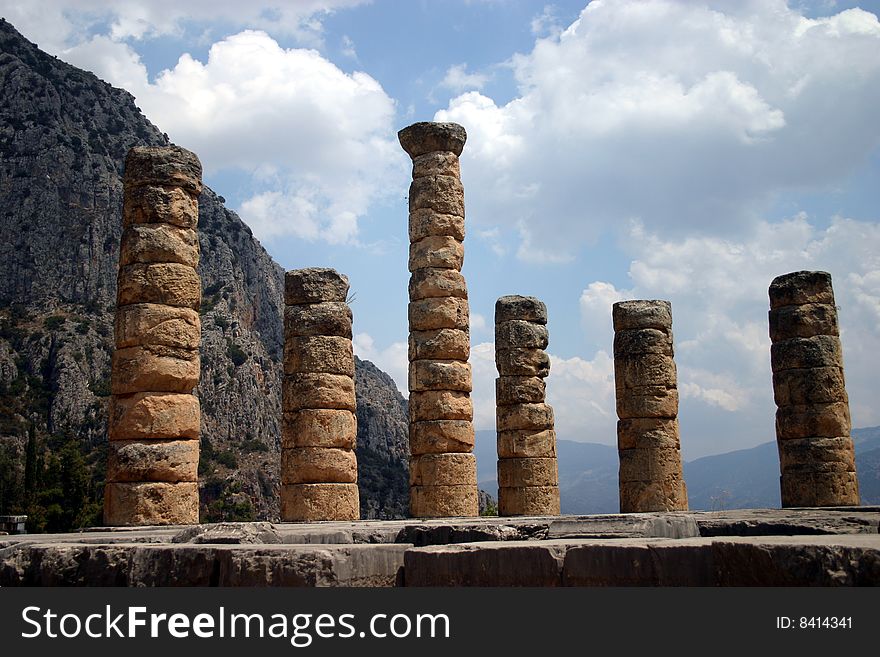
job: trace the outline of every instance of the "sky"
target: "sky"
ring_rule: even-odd
[[[767,318],[767,289],[774,276],[802,269],[821,269],[833,274],[854,427],[880,426],[880,114],[880,2],[606,0],[541,2],[518,0],[187,0],[45,0],[0,0],[0,14],[43,49],[132,93],[146,116],[176,143],[198,153],[206,183],[223,196],[282,267],[333,266],[350,277],[354,298],[355,352],[391,374],[405,395],[407,386],[407,200],[411,163],[397,142],[396,131],[418,120],[456,121],[469,133],[461,163],[467,214],[464,273],[469,287],[476,429],[494,429],[494,301],[504,294],[535,295],[548,304],[551,364],[548,391],[559,439],[616,444],[611,309],[615,300],[660,298],[672,301],[684,459],[754,446],[775,439]]]

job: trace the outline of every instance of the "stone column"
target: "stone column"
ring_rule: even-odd
[[[467,136],[463,127],[453,123],[422,123],[412,124],[398,133],[401,145],[413,160],[413,180],[409,191],[410,283],[409,322],[410,512],[413,517],[477,516],[478,512],[472,402],[470,396],[472,384],[469,356],[469,314],[466,283],[460,271],[463,263],[464,201],[459,159]]]
[[[853,445],[848,400],[845,385],[837,316],[830,273],[801,271],[774,278],[769,289],[770,306],[769,317],[774,394],[777,406],[776,429],[781,471],[781,498],[783,507],[800,507],[858,505],[860,500]]]
[[[688,504],[680,454],[677,378],[673,349],[671,303],[660,300],[634,300],[615,303],[613,307],[614,345],[614,366],[618,422],[620,513],[687,510]]]
[[[123,227],[120,254],[108,431],[109,451],[104,502],[104,524],[110,525],[196,524],[199,519],[198,470],[200,418],[199,401],[192,393],[200,378],[200,318],[201,282],[196,269],[199,260],[198,221],[198,197],[201,191],[201,165],[195,154],[178,147],[135,147],[125,157]]]
[[[281,471],[281,516],[284,521],[356,520],[360,517],[356,457],[354,451],[357,429],[354,377],[355,371],[352,343],[352,312],[346,301],[349,288],[348,278],[332,269],[309,268],[286,272],[285,281],[285,329]]]
[[[495,307],[495,359],[499,376],[496,380],[496,422],[498,462],[497,467],[499,491],[499,515],[559,515],[560,505],[553,410],[545,401],[545,378],[549,374],[550,362],[545,349],[549,343],[546,305],[534,297],[506,296],[497,299]]]

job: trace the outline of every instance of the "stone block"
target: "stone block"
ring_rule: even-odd
[[[479,514],[478,493],[476,485],[440,485],[436,486],[414,486],[410,488],[410,516],[418,518],[447,517],[474,517]]]
[[[769,290],[770,305],[773,309],[785,306],[807,304],[825,304],[834,306],[834,298],[830,273],[819,271],[799,271],[776,277],[771,283]]]
[[[859,488],[856,472],[790,472],[783,471],[780,479],[782,508],[799,507],[858,506],[860,502]]]
[[[434,359],[443,359],[468,361],[470,351],[469,334],[467,330],[447,328],[441,329],[418,331],[412,331],[409,336],[409,360]]]
[[[771,366],[774,373],[786,370],[797,369],[833,367],[842,367],[843,360],[840,339],[835,336],[820,335],[807,338],[794,338],[771,344]]]
[[[414,159],[424,154],[436,151],[448,151],[459,157],[467,138],[465,129],[459,124],[448,122],[417,122],[399,131],[398,138],[403,149]]]
[[[508,405],[526,403],[541,403],[545,401],[546,385],[543,378],[536,376],[501,376],[496,378],[495,384],[497,405]]]
[[[150,440],[146,441],[128,440],[118,440],[109,442],[107,470],[107,482],[198,482],[199,440]]]
[[[777,443],[780,460],[780,468],[783,473],[804,472],[856,472],[854,447],[852,439],[848,437],[816,438],[807,438],[781,441]]]
[[[331,268],[304,268],[285,272],[285,279],[284,304],[291,305],[311,304],[325,302],[345,302],[349,291],[349,282],[348,277]]]
[[[160,185],[170,187],[180,187],[195,195],[200,194],[202,186],[201,182],[202,168],[200,161],[194,153],[178,146],[137,146],[130,149],[125,158],[124,180],[125,186]]]
[[[510,320],[495,324],[495,342],[496,348],[523,348],[546,349],[549,342],[549,334],[546,326],[533,322],[522,320]]]
[[[354,412],[356,408],[354,380],[350,376],[344,375],[315,373],[311,374],[304,373],[285,376],[282,388],[282,408],[285,413],[299,411],[305,409],[336,409]]]
[[[409,238],[411,242],[416,242],[430,236],[449,236],[462,243],[465,236],[465,220],[463,216],[454,214],[444,214],[425,208],[412,211],[409,215]]]
[[[668,479],[657,481],[636,481],[620,482],[619,493],[620,509],[621,513],[634,513],[658,511],[685,511],[688,507],[687,493],[684,479],[673,477]]]
[[[115,348],[123,348],[147,345],[156,345],[186,349],[200,349],[201,329],[199,314],[190,308],[177,307],[151,303],[139,303],[117,307],[115,319]]]
[[[309,304],[287,306],[284,311],[284,329],[286,337],[335,336],[352,339],[352,309],[344,302],[333,301]]]
[[[630,300],[614,303],[612,309],[613,328],[615,332],[624,330],[641,329],[657,329],[663,331],[671,329],[672,321],[671,302],[664,300]]]
[[[281,458],[281,484],[332,483],[357,483],[357,461],[354,451],[347,449],[320,447],[302,447],[290,449],[282,449]]]
[[[433,151],[413,158],[412,178],[414,179],[433,175],[460,177],[460,162],[459,158],[455,153],[448,151]]]
[[[198,310],[201,299],[201,282],[197,271],[192,267],[176,263],[137,263],[119,268],[117,283],[117,306],[148,303],[182,307]]]
[[[555,431],[551,429],[533,430],[503,431],[497,433],[497,454],[499,459],[520,458],[553,458],[557,456]]]
[[[674,353],[671,331],[651,328],[643,329],[626,329],[615,332],[613,346],[613,351],[615,358],[650,354],[662,355],[672,357]]]
[[[559,487],[555,486],[505,487],[499,488],[499,516],[535,516],[560,515],[560,502]]]
[[[409,327],[411,331],[429,331],[446,328],[467,331],[469,326],[469,308],[467,300],[454,297],[446,297],[444,298],[431,298],[410,302],[408,307]]]
[[[411,242],[409,252],[409,272],[415,272],[421,269],[432,268],[461,270],[464,260],[464,248],[463,243],[450,236],[428,236],[416,242]]]
[[[494,322],[497,324],[512,320],[519,320],[542,324],[547,324],[547,309],[546,304],[534,297],[515,295],[500,296],[496,301]]]
[[[409,212],[420,209],[429,209],[442,214],[449,214],[463,216],[465,211],[463,186],[459,178],[454,176],[431,175],[418,178],[412,181],[409,190]]]
[[[472,421],[473,415],[473,406],[469,393],[454,391],[415,391],[410,393],[409,406],[409,418],[411,423],[422,422],[433,420],[461,420]]]
[[[500,349],[496,347],[495,356],[496,367],[501,377],[512,376],[518,376],[529,377],[534,376],[543,378],[549,375],[550,367],[550,357],[546,352],[540,349],[518,348]]]
[[[639,418],[622,419],[617,422],[618,449],[622,450],[639,449],[663,449],[680,450],[680,438],[679,425],[676,418],[663,418],[641,417]]]
[[[112,482],[105,485],[103,522],[107,526],[135,526],[196,524],[199,520],[199,499],[197,482],[162,483],[158,482]]]
[[[327,409],[304,409],[297,411],[283,414],[281,440],[282,449],[314,447],[354,449],[357,435],[357,422],[355,414],[349,410]]]
[[[316,335],[314,336],[290,336],[285,339],[284,348],[283,365],[285,374],[308,373],[319,373],[338,374],[353,377],[355,370],[352,341],[348,337]]]
[[[198,222],[198,197],[181,188],[157,186],[140,186],[124,189],[123,212],[123,227],[140,224],[168,224],[187,229],[196,229]]]
[[[556,458],[530,458],[499,458],[497,465],[498,484],[500,488],[541,487],[558,486],[558,470]]]
[[[188,393],[198,384],[200,371],[199,351],[154,345],[146,345],[115,350],[112,358],[111,381],[111,390],[113,395],[124,395],[141,392],[165,392]]]
[[[358,486],[354,483],[313,483],[309,484],[281,484],[281,516],[283,521],[329,521],[358,520],[360,515]]]
[[[847,402],[848,398],[845,386],[843,369],[839,367],[818,367],[806,369],[782,370],[773,374],[774,398],[777,406],[782,407],[820,403]]]
[[[851,422],[848,402],[843,402],[822,404],[798,405],[778,408],[776,414],[776,430],[778,440],[800,439],[815,437],[832,437],[850,436]]]
[[[828,304],[804,304],[780,307],[769,311],[769,333],[772,341],[775,342],[800,337],[807,338],[819,335],[839,336],[839,328],[838,315],[835,306]]]
[[[505,541],[419,547],[407,550],[404,555],[404,565],[406,585],[416,587],[463,587],[467,586],[490,587],[553,587],[561,585],[561,571],[565,549],[557,544],[545,541]]]
[[[619,450],[619,482],[656,481],[682,477],[682,467],[679,449],[669,449],[649,448],[643,449],[637,448]]]
[[[643,354],[635,356],[616,357],[614,361],[615,387],[620,390],[625,390],[647,386],[661,386],[674,387],[677,382],[677,372],[675,362],[671,356],[659,354]]]
[[[618,417],[622,419],[645,418],[676,418],[678,411],[678,389],[662,386],[644,386],[640,387],[616,391],[616,406]]]
[[[110,441],[125,440],[147,440],[198,439],[200,432],[200,407],[198,398],[191,394],[155,393],[148,392],[122,396],[111,396],[108,417],[108,436]]]
[[[543,402],[535,404],[524,404],[509,406],[496,406],[496,428],[498,432],[530,430],[540,431],[554,428],[554,416],[552,407]]]
[[[469,363],[456,360],[416,360],[409,363],[409,391],[449,390],[465,392],[472,392],[472,382],[471,367]]]
[[[466,283],[462,274],[457,269],[429,268],[414,270],[409,282],[409,298],[414,301],[428,298],[443,297],[453,297],[468,299]]]
[[[441,453],[437,454],[426,454],[410,457],[409,478],[410,486],[476,486],[477,482],[476,471],[476,461],[473,453]]]
[[[475,441],[475,435],[472,422],[468,420],[434,420],[430,421],[413,422],[409,426],[409,440],[410,452],[413,456],[425,454],[435,454],[459,452],[463,453],[472,452]]]
[[[194,268],[198,266],[200,250],[197,231],[164,223],[154,224],[132,224],[124,229],[121,240],[119,265],[123,266],[136,263],[177,263]]]

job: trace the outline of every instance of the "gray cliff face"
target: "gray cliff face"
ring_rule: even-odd
[[[81,444],[92,476],[91,496],[100,495],[106,419],[121,222],[123,161],[132,145],[168,145],[168,138],[142,115],[130,94],[45,54],[4,21],[0,22],[0,244],[0,446],[21,469],[29,430],[46,449],[73,440]],[[200,274],[203,288],[201,381],[196,391],[202,403],[202,513],[213,519],[278,518],[283,273],[236,214],[225,208],[220,197],[206,186],[199,200]],[[367,447],[366,463],[374,456],[406,475],[405,404],[390,379],[368,363],[358,363],[358,370],[370,370],[359,389],[358,416],[366,418],[357,440]],[[383,497],[387,482],[376,482],[377,490],[361,492],[366,512],[393,517],[404,510],[394,495]]]

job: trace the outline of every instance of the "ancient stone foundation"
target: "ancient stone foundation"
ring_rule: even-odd
[[[466,140],[465,129],[454,123],[417,123],[399,131],[400,144],[413,160],[413,180],[409,192],[410,281],[409,326],[410,513],[415,517],[476,516],[478,512],[475,459],[472,453],[474,442],[471,369],[469,363],[469,314],[466,283],[462,275],[464,227],[464,198],[460,175],[459,158]]]
[[[498,299],[495,306],[495,345],[496,365],[499,375],[496,381],[496,421],[498,458],[499,514],[503,516],[522,515],[559,515],[560,504],[553,410],[545,401],[545,377],[549,374],[550,362],[545,350],[548,344],[547,311],[545,304],[534,297],[505,296]]]
[[[357,483],[357,463],[354,450],[357,431],[354,378],[355,370],[352,343],[352,312],[346,301],[349,288],[348,278],[332,269],[310,268],[286,272],[285,282],[283,414],[281,465],[281,518],[286,521],[359,520],[359,495]]]
[[[687,493],[683,477],[677,416],[678,408],[677,377],[673,349],[671,304],[667,301],[634,300],[615,303],[613,307],[614,345],[614,367],[618,421],[619,479],[620,509],[622,513],[639,512],[688,510]]]
[[[858,505],[860,501],[848,402],[845,386],[838,321],[830,275],[825,272],[800,271],[774,278],[769,289],[770,306],[769,317],[774,394],[777,406],[776,429],[781,471],[781,498],[783,507],[796,507]]]
[[[198,221],[198,197],[201,191],[201,165],[195,154],[178,147],[133,147],[125,161],[123,223],[119,268],[108,431],[109,451],[104,502],[105,525],[153,525],[198,523],[199,517],[198,474],[200,418],[199,400],[191,393],[199,380],[200,318],[201,283],[196,269],[199,260]]]

